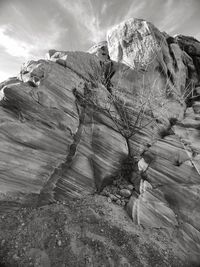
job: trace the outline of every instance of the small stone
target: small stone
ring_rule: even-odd
[[[200,103],[198,102],[194,102],[192,108],[193,106],[193,109],[196,114],[200,114]]]
[[[61,246],[62,244],[61,240],[58,240],[57,244],[59,245],[57,246]]]
[[[117,201],[118,198],[114,195],[112,194],[110,194],[110,197],[112,201]]]
[[[116,204],[121,205],[121,201],[118,199],[116,202]]]
[[[107,198],[109,199],[107,199],[110,204],[112,201],[110,197]]]
[[[200,95],[200,87],[196,87],[195,90],[196,90],[196,94],[199,95]]]
[[[117,194],[115,196],[119,199],[121,199],[121,196]]]
[[[126,203],[123,199],[123,201],[121,201],[121,205],[124,206],[126,205]]]
[[[144,171],[142,172],[146,171],[149,165],[144,159],[145,158],[141,158],[138,163],[138,170],[140,171]]]
[[[121,189],[120,191],[120,195],[127,198],[131,196],[131,191],[127,189]]]
[[[128,191],[129,189],[131,192],[134,188],[134,186],[130,184],[127,186]]]
[[[99,231],[104,232],[104,230],[102,229]]]

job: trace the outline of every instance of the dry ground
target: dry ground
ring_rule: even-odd
[[[108,202],[106,197],[95,195],[79,200],[62,203],[58,203],[38,208],[21,208],[0,216],[0,266],[13,267],[41,266],[42,267],[62,267],[67,266],[71,267],[92,266],[99,267],[106,266],[114,266],[157,267],[173,266],[176,267],[186,266],[191,267],[195,265],[187,261],[187,257],[182,254],[173,240],[173,236],[164,233],[159,230],[152,230],[144,229],[133,224],[123,207]]]

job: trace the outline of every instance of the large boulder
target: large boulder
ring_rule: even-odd
[[[194,80],[193,83],[197,82],[196,75],[195,68],[191,60],[188,64],[190,57],[184,53],[174,39],[166,34],[159,31],[155,26],[148,22],[140,19],[130,19],[124,22],[123,22],[109,30],[107,36],[108,49],[110,58],[115,61],[120,62],[127,66],[131,69],[136,70],[136,73],[126,68],[117,70],[116,77],[113,77],[113,84],[121,89],[125,87],[132,91],[145,90],[147,94],[153,91],[157,96],[161,95],[159,101],[165,102],[169,102],[169,100],[176,100],[178,106],[179,104],[184,102],[187,93],[193,84],[188,79],[188,65],[190,65],[190,74],[192,68],[195,73],[193,76]],[[176,115],[178,116],[179,112],[178,109]],[[134,83],[136,79],[138,82]],[[133,95],[136,92],[132,92]]]

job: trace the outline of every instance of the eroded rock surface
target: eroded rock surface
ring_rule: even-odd
[[[166,230],[185,253],[198,260],[200,244],[199,240],[200,222],[199,194],[200,186],[200,153],[199,138],[200,124],[199,61],[200,55],[199,42],[191,37],[179,36],[173,37],[161,32],[149,22],[137,19],[131,19],[113,28],[108,32],[107,41],[96,45],[87,53],[50,50],[46,60],[30,61],[24,64],[18,78],[13,78],[0,84],[0,153],[1,213],[10,207],[15,210],[18,203],[23,204],[42,205],[59,200],[66,200],[70,198],[80,198],[101,190],[120,173],[124,159],[131,155],[136,157],[140,163],[129,179],[129,188],[119,188],[123,194],[121,198],[113,194],[109,195],[109,201],[125,206],[129,199],[128,210],[135,224],[146,227]]]
[[[127,145],[125,139],[111,127],[105,125],[100,123],[96,115],[95,119],[92,113],[88,114],[87,103],[85,108],[81,107],[73,93],[74,88],[81,93],[83,93],[85,80],[90,80],[93,76],[98,74],[93,67],[99,68],[99,59],[89,54],[79,53],[70,53],[66,57],[66,64],[70,67],[63,68],[64,60],[62,54],[60,59],[57,55],[58,64],[50,61],[41,60],[36,62],[32,61],[27,63],[22,70],[21,79],[21,83],[15,84],[9,82],[2,88],[4,96],[1,105],[1,157],[2,173],[1,177],[2,193],[11,192],[40,193],[44,196],[52,195],[54,191],[59,192],[58,196],[80,196],[93,191],[96,189],[95,184],[100,188],[104,179],[109,177],[119,170],[121,157],[127,156]]]

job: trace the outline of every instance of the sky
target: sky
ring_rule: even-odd
[[[0,82],[10,77],[18,74],[23,63],[31,59],[36,60],[40,58],[44,58],[49,49],[64,50],[79,50],[86,51],[94,44],[105,39],[107,30],[117,24],[132,17],[145,19],[151,22],[162,31],[166,31],[169,35],[181,34],[193,36],[200,40],[200,18],[199,14],[200,8],[200,0],[0,0]]]

